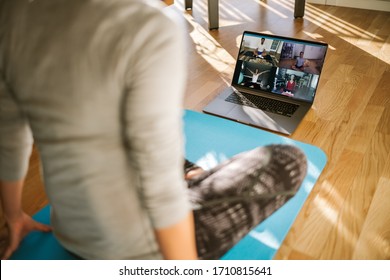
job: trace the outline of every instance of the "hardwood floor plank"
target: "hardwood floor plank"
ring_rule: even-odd
[[[352,150],[359,153],[364,154],[369,146],[369,143],[365,140],[372,138],[382,117],[383,117],[384,107],[382,106],[369,105],[367,106],[357,124],[354,129],[352,134],[348,142],[346,149]]]
[[[390,230],[388,225],[390,224],[390,216],[387,214],[390,213],[390,203],[384,203],[384,201],[390,201],[390,153],[387,158],[386,165],[383,170],[366,218],[359,237],[353,252],[352,259],[390,259]]]
[[[375,91],[373,96],[368,103],[383,106],[390,107],[390,95],[388,94],[389,90],[390,72],[390,71],[386,71],[380,76],[381,78]]]
[[[377,131],[382,132],[382,133],[390,135],[390,106],[386,106],[384,109],[381,120],[379,121]]]
[[[346,195],[336,224],[332,229],[332,231],[325,247],[328,250],[323,250],[321,258],[328,259],[351,259],[355,250],[355,247],[360,234],[378,184],[378,179],[381,175],[386,163],[387,156],[390,152],[390,136],[379,133],[374,133],[370,146],[366,153],[358,172],[354,178],[353,184]],[[384,212],[381,216],[387,216]]]

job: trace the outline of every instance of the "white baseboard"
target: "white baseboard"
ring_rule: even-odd
[[[390,0],[308,0],[305,2],[316,4],[330,5],[348,7],[366,9],[372,10],[376,10],[390,12]]]

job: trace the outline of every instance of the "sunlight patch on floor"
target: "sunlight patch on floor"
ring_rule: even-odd
[[[188,23],[192,25],[192,30],[189,34],[195,46],[197,53],[214,68],[214,69],[222,74],[226,74],[230,76],[235,65],[236,60],[210,35],[208,31],[207,31],[196,22],[190,14],[184,13],[184,16]]]

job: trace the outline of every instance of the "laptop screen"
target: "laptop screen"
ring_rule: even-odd
[[[233,78],[232,84],[244,89],[246,88],[252,91],[257,91],[267,92],[309,102],[313,102],[316,92],[320,76],[323,66],[328,45],[323,43],[301,40],[266,34],[257,33],[245,31],[243,35]]]

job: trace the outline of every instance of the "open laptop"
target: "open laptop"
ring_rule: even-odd
[[[227,88],[206,106],[203,112],[223,117],[243,123],[289,135],[292,134],[312,105],[317,91],[321,72],[323,67],[328,45],[324,43],[245,31],[242,38],[231,86]]]

